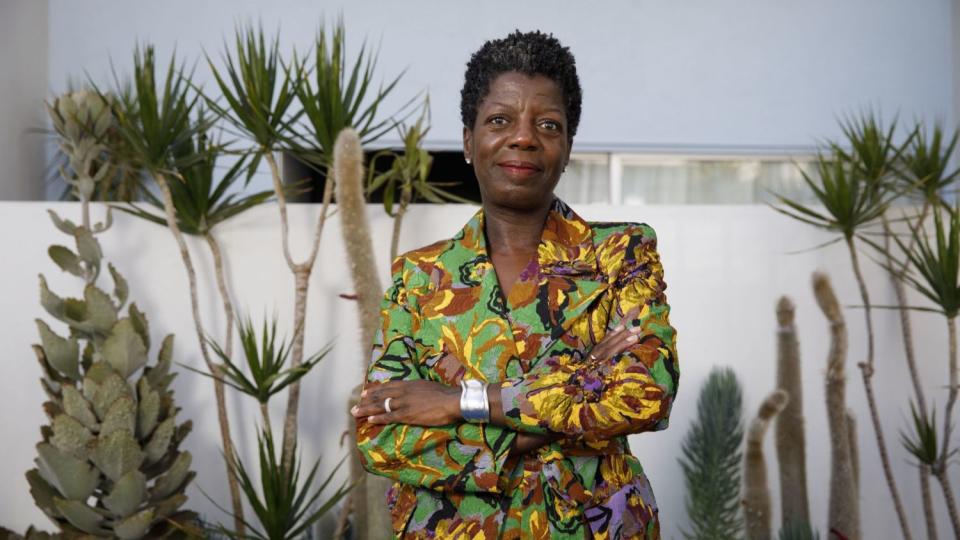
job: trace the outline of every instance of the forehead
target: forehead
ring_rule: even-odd
[[[534,103],[543,107],[555,108],[565,113],[562,91],[559,85],[551,79],[542,75],[529,75],[517,72],[507,72],[499,75],[491,81],[488,91],[479,103],[480,107],[500,105],[510,105],[515,106],[527,103]]]

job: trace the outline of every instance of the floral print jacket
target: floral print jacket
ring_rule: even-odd
[[[357,423],[357,443],[366,469],[397,481],[387,496],[396,536],[406,538],[660,538],[656,504],[641,464],[629,451],[627,434],[666,429],[679,378],[676,350],[654,231],[644,223],[587,223],[557,198],[546,220],[538,252],[505,299],[486,250],[482,209],[454,237],[399,256],[393,263],[393,279],[382,304],[382,327],[375,342],[367,385],[393,380],[426,379],[456,386],[463,377],[500,383],[507,426],[465,423],[435,427]],[[612,359],[590,360],[589,349],[620,323],[643,327],[635,346]],[[556,441],[522,457],[509,454],[511,445],[518,432],[561,435]]]

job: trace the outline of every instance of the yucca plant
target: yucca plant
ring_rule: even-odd
[[[380,115],[380,107],[402,77],[402,73],[373,91],[373,79],[379,53],[369,51],[365,42],[352,62],[348,60],[346,53],[346,34],[343,22],[340,18],[329,35],[325,26],[321,28],[315,41],[313,65],[300,61],[295,62],[295,72],[307,74],[296,90],[303,113],[301,119],[307,134],[296,138],[295,153],[306,162],[325,169],[330,165],[337,135],[348,126],[356,131],[363,145],[372,143],[396,127],[401,119],[391,116],[384,118]],[[415,102],[416,97],[407,102],[398,112],[402,115]]]
[[[394,87],[399,77],[373,94],[371,88],[377,58],[363,47],[351,65],[344,49],[345,31],[341,20],[329,38],[325,29],[321,29],[314,46],[314,63],[294,57],[289,63],[283,62],[279,54],[277,38],[265,39],[262,29],[254,30],[251,26],[236,29],[235,51],[226,54],[226,71],[214,74],[227,105],[221,109],[226,120],[254,142],[256,155],[263,155],[270,167],[281,219],[283,255],[295,280],[294,331],[291,353],[291,368],[298,369],[304,362],[305,320],[307,293],[324,226],[330,213],[334,181],[328,173],[335,138],[344,127],[355,127],[368,141],[377,138],[396,125],[393,119],[382,120],[378,115],[378,107]],[[310,253],[300,262],[295,261],[289,246],[289,227],[280,171],[273,153],[276,149],[287,151],[328,176]],[[287,468],[292,462],[298,423],[299,383],[294,381],[289,387],[282,446],[282,460]],[[294,95],[300,108],[295,110]]]
[[[956,148],[960,131],[955,131],[949,142],[945,143],[942,125],[934,124],[932,135],[928,140],[923,124],[919,124],[914,131],[914,135],[906,151],[903,152],[901,169],[898,175],[908,186],[921,195],[926,203],[945,202],[941,194],[952,185],[960,174],[960,167],[948,173],[949,162]]]
[[[250,139],[255,147],[249,152],[252,157],[247,178],[257,170],[260,160],[266,156],[275,180],[279,180],[279,174],[273,153],[284,138],[285,127],[298,112],[293,111],[303,72],[299,68],[292,70],[283,61],[279,52],[279,33],[267,42],[262,27],[249,24],[236,27],[232,54],[225,51],[221,57],[225,65],[221,73],[208,56],[207,61],[227,105],[222,105],[216,100],[208,99],[208,103],[242,135]]]
[[[49,109],[64,151],[71,159],[73,174],[65,179],[81,201],[83,220],[79,226],[50,212],[56,228],[74,238],[75,250],[57,244],[49,249],[49,256],[61,269],[84,280],[83,298],[61,298],[49,290],[45,277],[40,275],[40,297],[45,310],[69,329],[66,337],[57,334],[45,321],[37,320],[41,343],[33,347],[44,373],[41,383],[49,399],[43,406],[52,424],[42,427],[43,441],[37,445],[37,467],[26,474],[35,502],[67,537],[104,536],[123,538],[181,537],[196,531],[194,513],[179,509],[188,500],[184,492],[193,476],[190,453],[178,449],[191,427],[191,422],[176,423],[177,412],[170,384],[176,375],[170,372],[173,354],[173,335],[168,335],[161,344],[156,363],[148,366],[150,342],[147,319],[134,303],[127,304],[129,293],[127,282],[111,264],[107,265],[113,284],[112,295],[96,285],[103,266],[103,253],[95,235],[108,230],[109,222],[90,225],[89,202],[97,183],[107,177],[106,148],[99,143],[111,114],[107,99],[88,91],[58,98]]]
[[[275,316],[269,326],[265,319],[262,325],[259,338],[252,320],[248,318],[236,321],[242,351],[249,376],[241,366],[212,339],[208,339],[210,345],[224,364],[223,378],[227,385],[257,400],[260,405],[265,430],[272,433],[271,424],[267,408],[270,398],[304,376],[326,356],[331,349],[330,344],[308,358],[298,367],[288,367],[287,363],[291,347],[283,338],[277,343],[277,329],[278,321]],[[188,368],[210,377],[215,375]]]
[[[210,159],[209,155],[198,151],[196,144],[214,123],[215,117],[198,114],[202,98],[190,81],[190,75],[172,55],[162,84],[157,80],[154,48],[149,45],[143,48],[137,47],[134,53],[134,69],[129,92],[114,102],[113,112],[116,117],[120,144],[110,149],[113,154],[143,171],[158,186],[166,224],[177,243],[188,279],[194,325],[202,356],[210,372],[217,373],[221,366],[215,364],[208,350],[200,314],[196,273],[181,229],[171,183],[181,181],[182,172]],[[225,453],[231,454],[233,449],[222,381],[215,380],[215,393],[221,437]],[[226,463],[228,483],[237,529],[242,530],[242,509],[239,487],[230,465]]]
[[[740,516],[741,446],[743,438],[742,402],[741,387],[734,373],[730,368],[719,369],[714,367],[700,392],[697,404],[697,417],[682,442],[680,463],[684,473],[687,492],[686,507],[693,528],[683,533],[687,539],[736,539],[742,536],[742,521]]]
[[[393,227],[390,256],[391,261],[397,257],[402,222],[409,205],[419,197],[436,204],[441,204],[448,201],[470,204],[474,202],[447,191],[440,186],[448,186],[454,183],[440,183],[428,181],[433,160],[428,151],[421,147],[429,129],[429,100],[425,100],[423,111],[413,126],[399,125],[397,129],[403,144],[403,151],[383,150],[374,154],[370,162],[366,191],[368,195],[379,189],[383,189],[383,201],[384,209],[393,219]],[[384,158],[390,159],[390,167],[382,172],[377,172],[376,165],[377,161]]]
[[[801,170],[806,183],[824,209],[824,213],[783,197],[777,197],[786,208],[775,207],[776,210],[798,220],[821,228],[840,233],[841,237],[830,242],[845,240],[863,305],[867,335],[867,359],[859,364],[865,388],[883,471],[904,538],[912,538],[891,466],[872,382],[875,367],[874,338],[871,301],[862,272],[856,245],[856,239],[867,239],[865,228],[882,219],[892,200],[899,195],[890,179],[907,143],[897,146],[893,141],[896,121],[885,131],[873,114],[864,114],[859,119],[846,121],[842,127],[852,150],[848,151],[835,143],[829,143],[833,154],[828,158],[819,154],[819,178],[815,180]]]
[[[218,178],[217,162],[225,149],[217,143],[211,142],[210,137],[206,131],[201,130],[196,133],[194,140],[180,148],[174,158],[191,163],[171,172],[172,180],[169,185],[174,205],[176,220],[181,231],[187,234],[204,237],[211,235],[215,226],[269,200],[273,194],[272,189],[249,194],[234,191],[237,183],[244,175],[248,161],[246,156],[242,156]],[[132,203],[127,207],[117,207],[130,214],[163,226],[167,224],[162,200],[149,192],[145,197],[148,207]],[[201,110],[197,122],[203,128],[207,123]]]
[[[912,243],[908,246],[898,236],[894,238],[910,263],[908,270],[903,276],[905,281],[934,304],[933,310],[943,314],[946,319],[948,334],[948,397],[944,412],[943,436],[938,458],[930,464],[921,459],[921,464],[927,465],[942,487],[955,534],[960,535],[960,520],[947,469],[950,457],[957,451],[950,448],[950,440],[953,427],[952,418],[960,389],[960,382],[958,378],[956,317],[960,311],[960,203],[954,208],[940,206],[934,207],[934,234],[932,240],[926,236],[923,222],[912,224]],[[912,448],[925,448],[924,432],[917,428],[916,438],[908,448],[915,455]],[[920,419],[926,423],[926,409],[921,409]]]
[[[295,459],[289,468],[282,467],[270,430],[264,430],[258,436],[258,459],[260,478],[259,486],[238,456],[234,453],[230,458],[240,477],[243,490],[249,504],[259,521],[260,527],[248,522],[249,534],[241,534],[221,527],[220,532],[234,539],[282,540],[302,538],[310,527],[335,505],[350,489],[342,484],[326,501],[319,502],[320,497],[332,480],[340,466],[339,463],[315,490],[313,487],[320,461],[316,461],[301,484],[300,479],[300,462]]]
[[[178,226],[183,233],[202,237],[210,249],[213,258],[215,275],[223,305],[226,324],[224,342],[228,357],[232,350],[233,336],[233,305],[227,284],[223,252],[214,230],[217,225],[269,200],[273,194],[272,189],[251,194],[232,191],[244,174],[247,156],[242,156],[217,180],[218,171],[217,166],[223,147],[210,141],[208,134],[202,129],[207,125],[202,108],[198,115],[197,123],[201,128],[191,143],[180,147],[175,158],[179,162],[188,164],[170,173],[173,178],[169,185]],[[149,192],[145,197],[150,209],[131,203],[128,207],[119,207],[123,211],[163,226],[167,225],[164,202]]]

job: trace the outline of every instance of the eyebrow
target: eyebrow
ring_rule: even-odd
[[[508,103],[496,101],[490,101],[489,104],[495,106],[499,106],[512,109],[514,105]],[[561,108],[555,107],[549,107],[544,110],[544,112],[552,112],[556,113],[565,114],[565,110]]]

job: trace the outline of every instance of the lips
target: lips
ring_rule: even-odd
[[[542,169],[534,163],[526,161],[512,160],[506,160],[508,161],[499,162],[497,165],[506,172],[515,176],[527,176],[535,174],[541,171]]]

